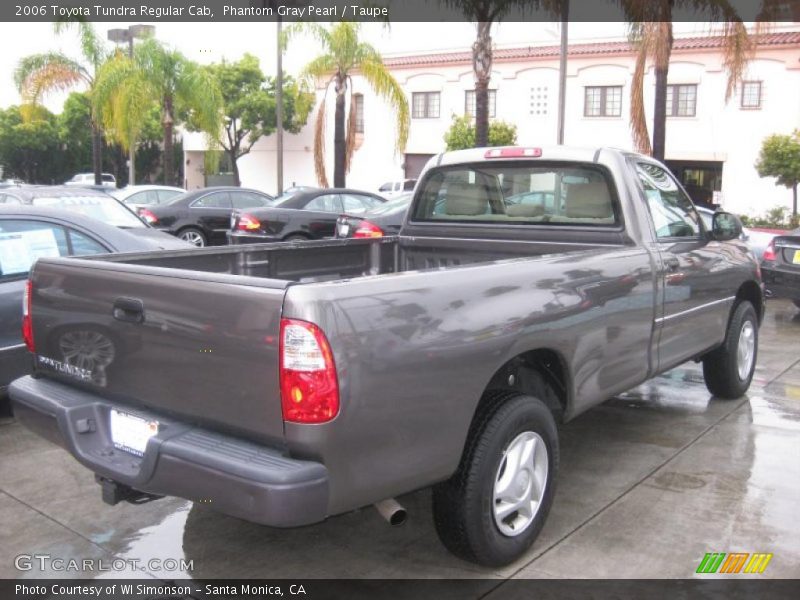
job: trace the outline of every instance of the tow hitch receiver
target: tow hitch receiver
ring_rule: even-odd
[[[102,500],[106,503],[113,506],[122,501],[128,502],[132,504],[142,504],[162,498],[164,496],[139,491],[128,486],[96,474],[94,479],[100,484],[102,493]]]

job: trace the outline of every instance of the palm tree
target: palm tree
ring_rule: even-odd
[[[562,0],[440,0],[444,5],[460,10],[468,20],[477,22],[477,36],[472,48],[475,83],[475,109],[476,147],[488,146],[488,94],[493,58],[491,31],[493,23],[500,21],[513,10],[535,10],[543,8],[554,15],[562,15]]]
[[[25,57],[19,62],[15,72],[15,82],[23,100],[23,104],[34,108],[45,95],[52,92],[63,91],[79,86],[86,87],[90,96],[94,93],[98,70],[107,58],[108,54],[101,39],[91,24],[83,21],[63,21],[54,23],[55,34],[59,34],[68,27],[77,27],[80,40],[82,60],[75,59],[58,52],[41,53]],[[97,112],[92,110],[91,120],[92,138],[92,162],[96,185],[101,185],[102,159],[102,133]]]
[[[343,187],[355,148],[356,107],[351,76],[351,72],[358,71],[377,95],[385,99],[396,114],[396,150],[401,153],[405,148],[409,127],[409,112],[407,99],[402,89],[383,63],[380,55],[374,47],[358,40],[360,24],[352,22],[341,22],[328,29],[316,23],[294,23],[285,30],[285,41],[302,32],[308,32],[323,45],[323,53],[306,65],[301,74],[302,78],[317,80],[327,78],[324,95],[316,118],[314,151],[315,171],[319,184],[328,187],[324,158],[325,99],[332,83],[335,91],[334,152],[334,187]],[[345,124],[346,95],[350,89],[349,114]]]
[[[148,113],[156,104],[160,110],[163,133],[163,168],[165,185],[175,185],[173,148],[174,128],[179,115],[188,114],[199,130],[207,132],[212,140],[217,137],[222,123],[222,97],[215,81],[209,72],[177,51],[167,48],[151,37],[137,45],[131,58],[120,52],[104,64],[98,75],[93,96],[94,107],[101,116],[110,135],[126,149],[134,143],[147,120]]]
[[[712,21],[721,22],[724,47],[724,57],[723,62],[727,77],[725,101],[728,101],[741,81],[754,48],[754,42],[736,10],[728,0],[621,0],[629,23],[629,37],[637,49],[637,58],[631,88],[630,124],[634,143],[637,150],[663,161],[665,156],[667,82],[670,58],[674,41],[672,25],[673,11],[681,9],[694,9],[705,13]],[[650,141],[643,98],[644,82],[648,61],[652,61],[655,75],[655,92],[652,145]]]

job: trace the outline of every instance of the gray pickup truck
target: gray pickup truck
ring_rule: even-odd
[[[735,216],[720,211],[708,231],[682,188],[661,164],[642,156],[611,149],[513,148],[451,152],[434,157],[424,170],[400,236],[167,251],[122,256],[39,259],[31,274],[25,302],[24,333],[35,364],[35,374],[16,380],[9,390],[20,422],[66,449],[96,474],[107,502],[171,495],[205,503],[223,513],[277,527],[301,526],[432,485],[435,527],[446,547],[460,557],[485,565],[506,565],[526,551],[542,528],[554,496],[559,459],[558,424],[687,360],[702,361],[709,392],[720,398],[740,397],[753,376],[764,297],[758,264],[739,237],[741,225]],[[65,340],[86,339],[84,348],[65,347]]]

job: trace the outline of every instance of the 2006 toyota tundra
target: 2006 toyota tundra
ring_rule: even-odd
[[[553,499],[559,458],[557,424],[686,360],[701,360],[710,393],[725,399],[741,396],[751,383],[764,304],[758,263],[738,237],[742,228],[735,216],[719,212],[708,232],[682,188],[662,165],[642,156],[609,149],[513,148],[448,152],[429,161],[399,237],[238,246],[87,259],[41,258],[30,274],[23,331],[35,362],[35,375],[14,381],[10,391],[19,421],[67,449],[97,476],[109,501],[147,492],[207,501],[217,510],[259,523],[283,527],[306,524],[426,486],[433,486],[435,525],[444,544],[460,557],[487,565],[502,565],[521,555],[539,534]]]

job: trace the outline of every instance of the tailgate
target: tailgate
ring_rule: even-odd
[[[39,374],[88,389],[104,397],[224,431],[238,432],[257,441],[274,442],[284,438],[278,379],[278,341],[285,282],[144,266],[69,259],[40,259],[33,271],[32,317],[36,354],[36,369]]]

